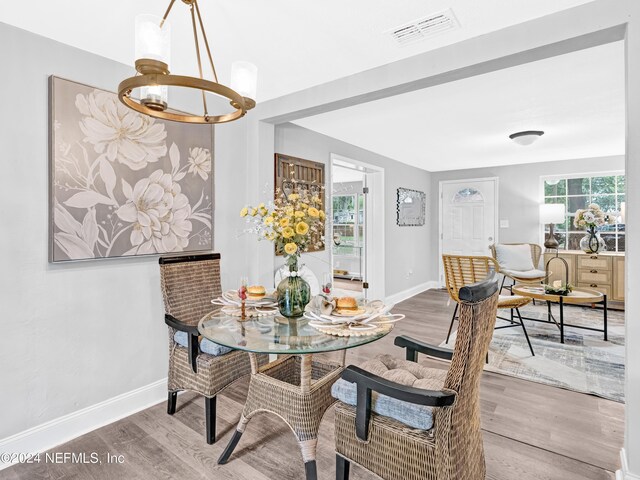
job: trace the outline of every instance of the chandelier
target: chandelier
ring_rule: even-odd
[[[231,74],[231,88],[219,83],[197,0],[180,0],[189,7],[199,73],[199,77],[175,75],[169,73],[170,53],[170,25],[167,18],[176,0],[171,0],[163,18],[152,15],[137,15],[136,20],[136,55],[135,66],[137,74],[122,81],[118,88],[119,99],[128,107],[143,114],[162,119],[187,123],[206,124],[225,123],[241,118],[256,105],[255,99],[257,72],[257,67],[249,62],[237,61],[233,63]],[[185,114],[168,108],[168,90],[169,86],[195,89],[201,91],[204,110],[202,115]],[[207,104],[207,92],[226,98],[234,109],[231,113],[211,114]],[[204,78],[200,49],[201,44],[198,32],[198,26],[213,75],[213,82]],[[139,101],[132,96],[133,89],[140,89]]]

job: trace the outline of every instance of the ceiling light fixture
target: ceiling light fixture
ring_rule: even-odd
[[[187,123],[206,124],[225,123],[241,118],[256,105],[255,99],[257,78],[257,67],[249,62],[233,62],[231,76],[231,88],[219,83],[198,5],[197,0],[182,0],[190,9],[199,77],[172,75],[169,71],[170,43],[170,24],[166,21],[175,1],[171,1],[162,19],[152,15],[139,15],[136,19],[136,56],[135,67],[138,74],[122,81],[117,89],[120,101],[130,108],[141,113],[161,119]],[[201,90],[204,112],[201,116],[168,111],[168,86]],[[227,98],[235,111],[212,116],[208,110],[206,91]],[[206,80],[203,76],[198,25],[200,30],[213,75],[214,81]],[[134,89],[140,89],[140,100],[133,99],[132,94]]]
[[[509,138],[515,142],[521,145],[529,145],[533,143],[540,137],[544,134],[544,131],[531,131],[527,131],[517,132],[510,135],[509,134]]]

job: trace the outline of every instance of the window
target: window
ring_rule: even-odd
[[[480,202],[484,201],[482,194],[478,190],[471,188],[466,188],[461,190],[456,193],[453,199],[453,203],[463,203]]]
[[[363,246],[364,232],[364,196],[361,194],[352,194],[348,195],[335,195],[332,197],[333,207],[333,231],[334,237],[339,236],[340,240],[340,245],[334,248],[334,254],[339,255],[359,255],[359,250]]]
[[[594,176],[579,176],[567,178],[552,177],[544,179],[544,203],[565,204],[566,217],[564,224],[557,224],[555,228],[561,249],[578,250],[580,239],[585,235],[585,231],[574,226],[573,222],[576,210],[585,208],[591,203],[596,203],[606,212],[616,212],[618,217],[617,223],[603,226],[599,230],[608,251],[625,251],[625,226],[619,212],[621,212],[621,205],[625,200],[625,175],[613,174]],[[545,235],[549,227],[545,226]]]

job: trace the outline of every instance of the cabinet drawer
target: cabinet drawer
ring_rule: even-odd
[[[578,256],[578,269],[585,269],[608,270],[612,270],[612,258],[609,256],[599,256],[595,254],[593,255],[586,254]]]
[[[612,278],[611,271],[604,270],[602,271],[594,268],[589,270],[581,269],[578,270],[578,283],[590,283],[605,284],[612,285]]]
[[[577,287],[580,288],[584,288],[598,291],[609,297],[611,292],[611,287],[608,285],[601,285],[594,282],[595,283],[578,283]]]

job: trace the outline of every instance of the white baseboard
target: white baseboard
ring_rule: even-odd
[[[427,290],[438,287],[438,281],[430,281],[415,286],[411,288],[386,297],[385,303],[390,304],[395,304],[399,303]]]
[[[629,472],[628,462],[627,459],[626,452],[623,447],[620,452],[621,468],[620,470],[616,471],[616,480],[640,480],[640,476],[636,474]]]
[[[167,378],[158,381],[55,419],[6,438],[0,440],[0,452],[32,454],[45,451],[101,427],[133,414],[167,399]],[[0,471],[12,464],[0,462]]]

